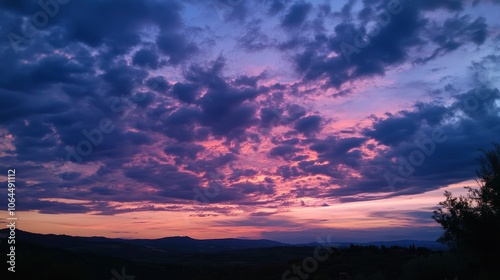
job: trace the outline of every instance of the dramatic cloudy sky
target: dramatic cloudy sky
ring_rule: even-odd
[[[21,229],[43,233],[143,238],[185,235],[197,238],[265,238],[288,242],[314,241],[318,237],[352,241],[437,238],[441,231],[430,215],[446,189],[458,194],[466,184],[473,186],[479,148],[490,148],[492,142],[500,140],[500,38],[499,1],[417,0],[391,0],[311,1],[265,0],[111,1],[43,0],[44,8],[35,1],[2,0],[0,6],[0,166],[16,168],[18,225]],[[0,214],[6,216],[7,201]]]

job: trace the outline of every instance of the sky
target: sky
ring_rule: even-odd
[[[2,187],[7,185],[7,168],[16,168],[16,208],[19,228],[30,232],[129,238],[159,238],[169,236],[188,236],[199,239],[220,238],[261,238],[292,243],[310,242],[329,236],[331,241],[436,240],[443,231],[431,217],[446,190],[463,195],[465,186],[478,186],[474,180],[481,149],[487,149],[500,140],[500,20],[498,16],[500,1],[416,0],[289,1],[285,0],[89,1],[63,0],[24,1],[7,0],[0,3],[0,165],[6,173],[0,179]],[[7,218],[7,199],[0,213]]]

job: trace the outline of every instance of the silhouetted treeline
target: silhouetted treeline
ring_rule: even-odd
[[[464,273],[468,275],[468,279],[500,279],[500,268],[498,258],[500,247],[500,144],[494,142],[492,150],[482,150],[483,154],[479,159],[480,168],[476,171],[478,187],[465,187],[468,194],[455,197],[451,192],[445,191],[445,201],[439,203],[440,207],[435,211],[433,217],[444,229],[444,233],[438,240],[449,246],[456,262]]]
[[[110,271],[114,270],[120,273],[124,267],[127,276],[135,276],[134,280],[192,279],[205,280],[287,279],[291,280],[302,279],[295,274],[282,279],[284,271],[289,270],[292,265],[301,265],[305,258],[313,256],[315,247],[306,246],[296,247],[291,246],[256,249],[248,249],[206,254],[182,254],[167,263],[161,260],[144,256],[143,261],[112,257],[102,254],[77,252],[58,248],[50,248],[35,244],[23,243],[17,252],[15,277],[3,265],[0,279],[25,279],[80,280],[116,279]],[[332,253],[326,261],[318,262],[317,269],[307,275],[307,279],[316,280],[353,279],[452,279],[461,272],[454,259],[449,253],[442,251],[433,251],[429,249],[412,245],[408,247],[390,246],[362,246],[353,244],[345,248],[331,248]],[[2,254],[0,261],[5,264],[7,258]],[[2,251],[6,250],[6,242],[0,245]]]

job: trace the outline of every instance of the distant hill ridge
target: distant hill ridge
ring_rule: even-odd
[[[83,237],[64,235],[32,233],[17,229],[16,232],[16,243],[33,243],[49,247],[65,249],[81,252],[101,252],[108,249],[110,255],[122,256],[134,251],[134,254],[149,255],[157,253],[185,254],[200,253],[216,253],[234,250],[247,249],[267,248],[271,247],[306,246],[316,247],[319,243],[290,244],[264,239],[257,240],[232,238],[199,240],[186,236],[181,236],[167,237],[155,239],[133,239],[109,238],[96,236],[90,237]],[[366,246],[371,245],[388,247],[393,246],[407,247],[411,245],[433,249],[446,249],[445,245],[432,241],[406,240],[399,240],[395,241],[379,241],[362,243],[358,242],[332,242],[327,245],[337,247],[347,247],[351,244]],[[10,229],[2,229],[0,232],[0,238],[6,238]]]

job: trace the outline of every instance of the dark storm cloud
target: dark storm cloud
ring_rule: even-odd
[[[117,10],[111,0],[92,3],[74,2],[59,6],[59,12],[36,36],[13,49],[9,41],[1,40],[0,120],[7,133],[12,135],[11,145],[2,161],[35,162],[49,166],[62,163],[68,156],[66,148],[75,149],[83,140],[92,143],[90,154],[83,159],[83,163],[98,165],[97,173],[90,175],[78,172],[66,172],[48,175],[35,172],[31,174],[37,181],[29,186],[30,195],[34,198],[25,208],[29,210],[39,209],[44,213],[84,213],[98,209],[110,213],[119,213],[104,202],[115,201],[125,202],[150,200],[164,203],[173,199],[193,200],[193,190],[207,183],[209,172],[214,173],[237,159],[238,146],[231,148],[233,152],[203,159],[196,159],[206,148],[193,142],[206,140],[212,135],[220,139],[229,138],[244,141],[257,138],[246,133],[246,129],[258,122],[256,114],[260,108],[255,99],[264,93],[274,90],[283,90],[283,86],[273,85],[269,88],[257,84],[266,74],[237,76],[233,79],[224,76],[225,61],[222,57],[206,64],[188,63],[200,48],[189,39],[179,14],[181,6],[174,3],[124,1]],[[270,179],[263,183],[239,183],[222,189],[221,194],[212,201],[244,200],[246,196],[269,195],[275,191]],[[4,8],[1,12],[2,39],[7,28],[22,35],[20,15],[30,16],[41,8],[36,5],[19,4],[9,1],[0,3]],[[140,164],[132,163],[146,145],[150,147],[158,141],[158,134],[168,137],[164,153],[175,157],[176,163],[185,162],[187,171],[180,171],[177,167],[152,161]],[[181,78],[170,84],[165,77],[148,72],[165,66],[178,67]],[[101,206],[44,201],[43,198],[87,199],[103,202]],[[230,175],[231,180],[250,178],[257,174],[255,170],[245,169]],[[159,33],[146,42],[142,41],[145,28],[158,27]],[[147,185],[155,190],[155,197],[146,196],[133,187]],[[110,121],[114,129],[110,134],[99,131],[102,120]],[[126,176],[117,185],[116,176]],[[199,89],[203,89],[204,96],[200,98]],[[54,187],[46,190],[46,184]],[[147,97],[137,100],[138,95]]]
[[[187,142],[192,141],[196,139],[196,134],[194,128],[194,126],[201,114],[200,110],[193,108],[180,108],[162,119],[162,125],[160,128],[165,135],[178,141]]]
[[[67,19],[65,18],[66,35],[68,40],[75,40],[80,41],[92,47],[96,47],[105,44],[118,51],[125,51],[131,47],[140,43],[139,30],[147,24],[157,24],[161,30],[170,30],[181,25],[181,20],[179,14],[180,6],[176,3],[172,1],[167,3],[151,2],[140,2],[127,0],[120,3],[120,8],[116,10],[116,3],[110,1],[106,1],[86,3],[73,1],[63,8],[70,10],[62,14],[67,15]]]
[[[311,197],[317,197],[324,191],[319,187],[297,186],[296,186],[291,192],[296,198]]]
[[[223,58],[219,57],[207,67],[201,67],[197,65],[191,65],[188,70],[184,72],[185,82],[175,83],[172,92],[180,101],[197,105],[195,108],[189,107],[178,109],[163,118],[164,130],[167,136],[172,137],[180,141],[191,141],[197,138],[195,126],[199,125],[211,129],[212,134],[232,138],[244,135],[245,129],[257,122],[256,114],[257,106],[254,102],[255,98],[264,93],[268,92],[269,88],[259,87],[255,84],[263,75],[254,77],[240,76],[235,79],[235,83],[228,83],[222,73],[225,64]],[[206,93],[198,99],[198,89],[206,89]]]
[[[376,121],[369,133],[383,144],[388,145],[389,149],[379,151],[374,159],[363,162],[358,170],[362,175],[362,179],[352,178],[344,182],[336,181],[345,187],[332,190],[330,195],[337,196],[360,196],[342,200],[344,201],[363,200],[369,199],[361,194],[393,191],[392,195],[416,194],[474,178],[477,167],[477,159],[481,154],[479,149],[489,149],[492,142],[498,141],[498,136],[500,132],[500,109],[496,103],[500,98],[500,92],[496,89],[479,87],[454,96],[456,102],[449,106],[417,103],[413,111],[403,111],[387,118],[395,134],[387,131],[387,127]],[[412,132],[403,137],[398,133],[405,129],[408,123],[413,123]],[[385,131],[387,135],[383,136]]]
[[[195,194],[194,189],[201,192],[205,189],[202,185],[202,180],[197,176],[187,172],[179,171],[177,167],[172,165],[151,162],[146,165],[133,166],[125,169],[124,173],[128,177],[133,179],[140,183],[148,185],[156,189],[156,193],[160,198],[150,198],[159,201],[161,201],[161,197],[187,200],[195,200]],[[232,184],[229,188],[222,183],[223,176],[219,177],[216,175],[208,175],[206,179],[208,187],[217,189],[217,194],[201,202],[213,203],[238,200],[242,201],[254,196],[267,195],[271,195],[275,193],[274,184],[245,182]],[[215,174],[217,168],[226,164],[234,159],[228,155],[224,155],[207,161],[200,160],[196,162],[198,168],[202,168],[208,173]],[[99,189],[101,194],[108,195],[110,194],[107,189]],[[194,168],[190,165],[189,171]]]
[[[253,169],[235,169],[228,178],[228,180],[233,181],[239,180],[242,177],[252,177],[257,174],[258,174],[258,171]],[[273,183],[272,180],[270,181],[265,181],[268,183]]]
[[[174,96],[175,96],[181,101],[188,103],[192,103],[194,102],[196,97],[197,97],[197,86],[193,84],[184,84],[179,82],[179,83],[174,84],[172,92]]]
[[[21,1],[9,0],[5,0],[7,1],[3,1],[0,3],[0,7],[3,9],[12,11],[16,13],[23,14],[29,14],[27,13],[31,12],[31,9],[35,7],[35,3],[27,1],[19,2]]]
[[[168,61],[170,64],[177,65],[182,62],[188,59],[190,56],[198,51],[198,49],[195,44],[188,42],[186,38],[182,35],[178,34],[173,34],[169,32],[161,35],[157,38],[157,44],[162,53],[168,56]]]
[[[418,102],[408,109],[380,118],[372,117],[373,122],[372,126],[361,130],[365,137],[344,138],[329,136],[323,139],[311,138],[300,144],[310,143],[309,149],[317,153],[317,161],[302,160],[296,165],[282,165],[276,169],[276,174],[285,179],[306,175],[325,175],[330,177],[329,185],[339,185],[339,188],[307,188],[308,191],[299,191],[306,186],[299,187],[291,193],[298,196],[323,197],[338,197],[342,202],[369,200],[392,196],[417,194],[473,178],[477,167],[477,159],[481,154],[479,149],[490,147],[491,142],[498,141],[500,130],[500,110],[497,103],[500,98],[499,90],[486,87],[479,83],[477,87],[465,92],[453,94],[454,103],[447,105],[436,102]],[[280,145],[271,150],[273,155],[286,155],[293,152],[298,143],[292,140],[274,139],[273,143]],[[349,173],[339,169],[339,165],[344,165],[360,173],[361,177],[352,177]],[[365,147],[376,153],[374,158],[365,159],[363,155]],[[365,144],[370,139],[374,140],[388,148],[380,149],[372,144]],[[485,71],[485,69],[475,64],[473,71]],[[494,56],[483,61],[490,62],[496,61]],[[386,172],[391,172],[396,177],[386,176]],[[408,169],[408,162],[417,162]],[[403,175],[398,171],[402,168],[407,172]],[[390,183],[397,178],[395,185]],[[378,192],[381,196],[374,196]],[[416,151],[423,156],[419,157]]]
[[[340,12],[337,14],[340,15],[344,20],[348,20],[352,19],[352,13],[353,7],[356,3],[356,0],[349,0],[342,8]]]
[[[309,156],[307,155],[300,155],[296,156],[290,159],[293,161],[302,161],[309,158]]]
[[[98,195],[103,196],[108,196],[115,195],[119,194],[119,191],[110,187],[98,186],[90,188],[90,191]]]
[[[148,67],[152,69],[157,69],[159,64],[159,57],[155,51],[150,49],[144,48],[135,53],[132,61],[134,65],[146,67]]]
[[[48,54],[43,58],[28,62],[29,63],[23,63],[8,53],[1,55],[6,58],[3,63],[0,68],[4,74],[0,79],[0,86],[6,90],[23,91],[33,93],[46,89],[53,83],[80,84],[85,83],[84,75],[92,74],[96,71],[92,68],[92,62],[82,60],[88,57],[84,54],[75,59],[70,59],[64,56],[56,54]],[[31,54],[26,57],[34,60]]]
[[[183,158],[188,158],[193,160],[196,158],[197,154],[205,150],[204,146],[192,143],[177,143],[179,144],[167,145],[169,146],[164,149],[165,154],[170,154],[178,157],[182,159]]]
[[[163,126],[157,128],[166,135],[179,141],[188,142],[195,140],[202,140],[207,137],[206,132],[218,136],[245,139],[245,129],[257,123],[256,113],[258,105],[253,101],[260,95],[269,92],[269,88],[257,86],[256,82],[261,79],[262,74],[254,77],[242,76],[238,77],[232,84],[228,82],[222,73],[225,65],[224,58],[220,57],[205,67],[198,65],[191,65],[183,74],[185,81],[176,83],[172,89],[172,95],[184,103],[192,104],[197,106],[171,107],[176,109],[166,114],[169,109],[159,109],[158,114],[162,115],[161,120]],[[200,89],[207,89],[202,97],[198,97]]]
[[[246,28],[246,33],[239,38],[238,39],[238,43],[241,48],[249,52],[254,52],[263,50],[267,48],[273,47],[274,43],[269,36],[261,31],[261,21],[253,21],[248,24]]]
[[[377,36],[373,36],[367,45],[358,52],[351,55],[346,56],[340,47],[344,43],[355,44],[353,41],[358,34],[357,27],[350,23],[341,23],[335,27],[336,35],[330,38],[328,44],[331,50],[335,50],[339,53],[338,57],[327,59],[322,56],[319,57],[310,50],[297,58],[298,65],[301,65],[299,69],[307,69],[305,78],[309,80],[318,78],[324,76],[328,78],[331,86],[338,87],[350,79],[354,79],[376,75],[384,75],[386,67],[395,64],[405,61],[407,58],[409,48],[419,44],[418,32],[424,25],[425,21],[419,17],[418,12],[409,6],[398,14],[392,16],[391,20],[386,27],[382,28]],[[366,41],[361,44],[365,46]]]
[[[266,77],[266,73],[264,72],[256,76],[250,76],[242,75],[235,79],[234,83],[239,86],[244,86],[253,87],[253,88],[257,87],[257,82],[262,79]]]
[[[276,175],[278,175],[282,177],[283,179],[287,179],[300,176],[304,174],[300,169],[294,166],[293,166],[281,165],[283,166],[279,166],[276,171]]]
[[[285,28],[295,28],[300,26],[305,21],[308,14],[312,8],[312,5],[309,3],[300,2],[302,3],[297,3],[291,6],[287,12],[284,16],[281,22],[281,25]]]
[[[210,174],[208,173],[218,173],[218,169],[236,160],[237,160],[237,156],[231,153],[227,153],[223,154],[214,157],[210,159],[201,159],[195,162],[191,163],[186,166],[186,169],[194,172]]]
[[[280,121],[281,113],[282,115],[282,110],[279,110],[275,108],[263,107],[260,110],[260,114],[261,126],[265,128],[268,128]]]
[[[305,174],[312,175],[320,175],[320,174],[328,176],[332,178],[340,179],[344,179],[346,175],[345,172],[340,171],[338,168],[338,164],[326,163],[328,164],[317,164],[317,162],[313,160],[309,160],[311,161],[303,161],[299,162],[298,166]]]
[[[12,142],[15,148],[17,160],[34,160],[38,162],[47,162],[53,160],[54,155],[61,155],[63,152],[57,143],[57,137],[52,132],[51,127],[37,120],[34,120],[29,122],[24,122],[18,121],[9,125],[9,131],[17,136]]]
[[[116,3],[109,1],[83,3],[72,1],[50,9],[57,9],[50,18],[50,23],[42,28],[22,46],[5,44],[5,39],[1,43],[3,47],[0,84],[2,111],[0,121],[9,123],[7,129],[14,137],[13,143],[18,160],[32,160],[46,162],[67,158],[65,146],[75,147],[82,141],[89,141],[82,131],[90,132],[97,139],[90,155],[85,158],[87,162],[113,158],[117,160],[137,153],[140,146],[153,143],[152,138],[143,132],[127,131],[130,118],[155,101],[153,93],[137,92],[144,85],[158,93],[163,93],[170,88],[168,82],[163,77],[150,77],[146,70],[159,68],[162,59],[178,64],[184,61],[193,44],[177,32],[183,27],[179,13],[181,6],[172,1],[167,3],[126,1],[120,3],[120,8],[116,10]],[[23,5],[1,2],[6,7],[1,11],[3,19],[21,19],[20,15],[29,16],[43,8],[34,1],[30,4]],[[158,27],[161,33],[157,38],[160,50],[151,43],[143,43],[140,35],[143,29],[152,26]],[[99,123],[109,118],[116,129],[110,134],[98,135]],[[24,36],[21,20],[14,21],[12,32]],[[170,38],[176,39],[168,47],[165,42]],[[126,55],[130,56],[132,66],[125,62]],[[141,95],[147,98],[136,101]],[[179,48],[184,49],[181,56]],[[33,135],[24,135],[30,131]],[[43,135],[42,127],[47,133]],[[14,50],[19,53],[13,55]]]
[[[268,13],[271,16],[273,16],[282,11],[285,9],[285,4],[280,0],[273,0],[271,1],[270,1]]]
[[[23,138],[27,137],[38,138],[44,138],[44,137],[52,132],[50,126],[44,123],[39,120],[33,120],[32,122],[26,123],[17,122],[16,124],[12,126],[11,133],[13,133],[18,136]]]
[[[294,156],[296,152],[301,151],[301,149],[296,147],[292,145],[280,145],[271,149],[269,153],[271,157],[281,157],[284,159],[289,159]]]
[[[486,22],[484,18],[478,18],[471,22],[470,16],[466,15],[460,17],[456,16],[445,21],[442,27],[438,27],[436,26],[429,31],[429,36],[434,43],[439,46],[435,50],[432,55],[424,59],[419,58],[415,61],[419,62],[426,62],[446,53],[455,50],[468,43],[473,43],[477,45],[482,45],[485,41],[488,35]]]
[[[352,167],[357,167],[362,156],[360,150],[355,148],[360,148],[363,143],[367,141],[367,138],[346,138],[338,139],[335,137],[329,137],[323,140],[318,140],[313,143],[310,147],[311,150],[318,153],[318,158],[322,160],[326,160],[330,162],[330,164],[345,164]]]
[[[141,150],[141,146],[151,144],[155,141],[146,132],[134,132],[128,131],[117,121],[112,123],[114,130],[109,133],[102,132],[99,128],[99,124],[103,119],[96,117],[91,119],[87,122],[78,121],[67,127],[63,127],[58,130],[59,136],[63,144],[67,145],[65,155],[58,155],[63,159],[74,161],[74,156],[68,158],[68,149],[78,148],[79,143],[83,141],[88,141],[92,146],[90,154],[84,157],[81,161],[90,162],[104,160],[110,158],[117,160],[134,155]],[[121,147],[128,147],[126,150]]]
[[[424,1],[419,1],[419,4],[422,9],[427,10],[433,10],[441,8],[443,9],[447,9],[451,11],[458,11],[463,10],[463,6],[464,2],[463,0],[446,0],[442,1],[422,0]]]
[[[227,12],[224,15],[224,20],[229,23],[241,23],[246,21],[250,14],[251,10],[249,10],[249,2],[243,1],[235,1],[237,2],[230,1],[226,1],[222,0],[226,6],[225,8]],[[224,11],[218,11],[220,17],[220,12],[224,13]]]
[[[138,182],[147,184],[156,189],[158,195],[162,197],[185,199],[193,200],[193,188],[199,187],[201,182],[198,177],[190,173],[179,171],[177,166],[167,164],[163,164],[156,162],[152,162],[145,165],[133,166],[124,169],[124,173],[126,176]]]
[[[308,116],[300,119],[296,121],[294,128],[298,131],[302,133],[307,136],[311,135],[321,130],[321,117],[319,116]]]
[[[58,175],[58,177],[62,179],[67,181],[71,181],[79,178],[82,174],[77,172],[65,172]]]
[[[164,93],[166,91],[170,88],[170,84],[168,82],[164,77],[160,76],[156,76],[146,80],[146,86],[150,89],[160,93]]]
[[[239,107],[247,100],[251,100],[258,96],[259,92],[253,89],[249,90],[244,90],[237,92],[231,92],[229,88],[228,89],[225,84],[222,88],[214,89],[209,91],[201,98],[199,102],[200,106],[206,114],[214,118],[219,118],[223,116],[229,112],[233,109]]]
[[[52,7],[51,16],[47,25],[42,28],[49,33],[57,30],[57,36],[49,37],[52,41],[48,41],[54,46],[65,46],[69,42],[81,42],[92,48],[107,46],[110,53],[122,54],[141,42],[140,31],[144,26],[157,24],[162,31],[171,30],[181,25],[181,20],[179,15],[180,5],[172,1],[167,3],[127,1],[120,2],[119,10],[113,1],[86,2],[73,1],[63,4],[57,5],[57,9]],[[41,9],[35,0],[24,5],[4,4],[8,7],[7,13],[26,16],[31,16]],[[12,28],[13,32],[19,35],[24,35],[20,23],[17,28]],[[39,30],[37,36],[41,36]]]
[[[365,135],[373,138],[377,140],[381,143],[387,145],[394,145],[404,140],[406,140],[412,137],[416,131],[418,127],[418,123],[416,120],[408,118],[388,118],[384,120],[376,123],[375,122],[373,130],[366,130]]]
[[[23,211],[31,211],[36,210],[42,214],[57,214],[80,213],[87,213],[91,211],[91,208],[87,205],[79,203],[78,204],[74,204],[52,201],[47,201],[36,199],[25,199],[24,201],[20,201],[17,205],[18,206],[18,210]]]
[[[168,137],[172,137],[180,141],[191,141],[196,138],[195,127],[196,124],[211,128],[212,134],[233,137],[244,134],[244,130],[248,127],[256,123],[256,105],[251,102],[258,96],[268,90],[267,89],[253,88],[244,88],[234,87],[229,84],[221,77],[206,70],[193,68],[185,74],[187,79],[192,83],[187,84],[181,83],[176,84],[173,89],[173,95],[185,102],[189,103],[193,103],[199,106],[198,108],[181,108],[173,112],[162,120],[165,126],[163,129]],[[204,87],[209,89],[201,98],[195,99],[197,95],[197,89]],[[212,69],[219,67],[216,62]]]
[[[364,1],[364,7],[358,14],[361,24],[354,23],[352,16],[352,5],[346,5],[340,14],[344,20],[335,26],[333,34],[323,34],[312,39],[299,39],[295,37],[291,37],[288,44],[294,42],[294,47],[303,46],[302,50],[295,56],[293,61],[298,72],[303,75],[303,82],[312,82],[321,79],[327,79],[326,87],[334,87],[338,88],[348,81],[354,81],[361,78],[384,75],[387,68],[409,61],[425,62],[435,58],[439,55],[455,50],[466,44],[482,45],[487,37],[487,26],[483,18],[472,19],[468,15],[452,17],[454,12],[462,10],[462,1],[426,1],[422,2],[394,1]],[[436,47],[434,53],[425,58],[411,56],[411,50],[427,44],[428,40],[432,40]],[[425,12],[440,9],[448,12],[449,17],[442,26],[426,16]],[[378,25],[378,29],[369,31],[367,27],[371,23]],[[328,57],[332,51],[339,55],[333,57]]]
[[[239,183],[231,185],[231,189],[233,189],[237,190],[243,194],[248,195],[257,195],[264,194],[269,195],[274,193],[275,192],[274,187],[273,185],[260,183],[258,184],[249,182],[245,182],[243,183]]]
[[[232,90],[225,86],[219,89],[210,90],[199,100],[199,104],[203,112],[201,123],[206,126],[212,127],[215,134],[226,135],[236,132],[241,132],[241,130],[255,123],[256,121],[255,115],[256,111],[256,106],[245,102],[252,100],[263,92],[254,89]]]
[[[106,82],[109,87],[108,94],[117,96],[124,95],[131,95],[132,91],[136,85],[141,84],[142,80],[147,77],[147,72],[141,69],[134,68],[124,65],[120,65],[112,68],[107,71],[103,74],[102,79]]]
[[[395,187],[394,195],[418,193],[469,178],[479,148],[498,138],[498,109],[492,99],[482,100],[474,110],[466,110],[475,92],[463,92],[454,96],[455,104],[450,108],[442,104],[418,103],[412,108],[378,118],[374,116],[372,126],[358,129],[360,137],[344,138],[320,134],[327,119],[289,101],[290,97],[312,96],[311,91],[301,90],[302,83],[289,84],[267,83],[275,75],[272,71],[235,74],[233,65],[227,66],[223,54],[213,61],[205,61],[206,45],[198,43],[207,38],[193,38],[193,28],[181,20],[182,2],[123,0],[118,7],[114,1],[74,2],[59,6],[58,14],[32,38],[23,43],[16,54],[5,33],[11,31],[23,35],[22,27],[39,8],[36,1],[0,1],[0,36],[7,40],[0,40],[0,121],[6,149],[0,164],[15,164],[34,179],[22,195],[31,196],[20,209],[39,210],[43,213],[85,213],[98,210],[107,213],[160,209],[150,205],[130,210],[117,210],[108,201],[129,202],[148,201],[161,203],[192,200],[196,190],[220,183],[220,194],[209,202],[228,201],[250,205],[255,197],[272,200],[276,190],[274,183],[307,175],[330,178],[313,187],[294,186],[292,194],[298,197],[336,196],[344,201],[369,199],[362,194],[387,192],[387,182],[381,174],[386,170],[398,172],[393,160],[399,156],[406,157],[415,149],[415,140],[432,134],[432,129],[441,127],[449,139],[446,145],[440,145],[413,174]],[[329,88],[360,78],[384,74],[387,69],[405,62],[424,62],[470,44],[474,46],[484,44],[488,38],[486,20],[461,14],[464,5],[458,1],[428,1],[405,5],[401,13],[392,15],[391,22],[358,53],[353,54],[349,65],[338,48],[341,42],[353,43],[356,32],[386,8],[389,1],[364,1],[362,11],[357,14],[351,3],[342,10],[334,32],[328,35],[326,23],[331,15],[328,5],[321,5],[319,13],[312,13],[317,8],[303,2],[267,1],[265,9],[278,23],[277,30],[287,29],[282,42],[268,33],[268,23],[252,14],[248,3],[230,9],[224,19],[242,28],[234,35],[238,47],[247,52],[271,50],[294,59],[295,67],[306,83],[326,78]],[[256,151],[271,133],[267,130],[279,126],[287,130],[283,137],[271,137],[272,148],[261,153],[280,162],[268,173],[246,166],[236,169],[237,161],[246,157],[243,145],[251,143]],[[74,148],[90,137],[97,143],[76,172],[66,171],[67,147]],[[73,204],[42,200],[47,198],[59,198],[101,201],[96,204]],[[411,54],[430,40],[432,53],[419,60]],[[102,119],[109,119],[115,128],[112,133],[103,133],[101,142],[98,130]],[[220,141],[227,151],[218,153],[201,145],[207,140]],[[459,112],[466,115],[458,129],[444,123]],[[448,18],[438,23],[424,13],[440,9]],[[371,139],[386,150],[371,147],[372,157],[367,158],[363,151]],[[256,174],[267,176],[277,175],[281,177],[255,182]],[[313,32],[314,39],[305,33],[293,32],[304,26]],[[228,174],[215,179],[211,175],[228,170]],[[351,170],[357,171],[362,178],[350,178]],[[337,94],[339,98],[351,94],[348,90]],[[175,161],[176,166],[164,163],[165,158]],[[336,57],[328,56],[333,50],[342,55]],[[457,151],[466,151],[459,157],[451,156]],[[492,89],[490,96],[499,95]],[[361,24],[353,23],[356,16]],[[136,96],[148,97],[138,101]],[[148,194],[141,186],[148,186]],[[331,190],[328,185],[339,185]]]
[[[394,146],[405,140],[412,139],[422,123],[423,122],[429,125],[435,125],[440,123],[448,112],[446,107],[438,104],[432,104],[416,103],[413,111],[407,110],[400,111],[395,115],[390,114],[387,118],[376,120],[373,125],[373,129],[364,129],[364,135],[374,139],[385,145]]]

